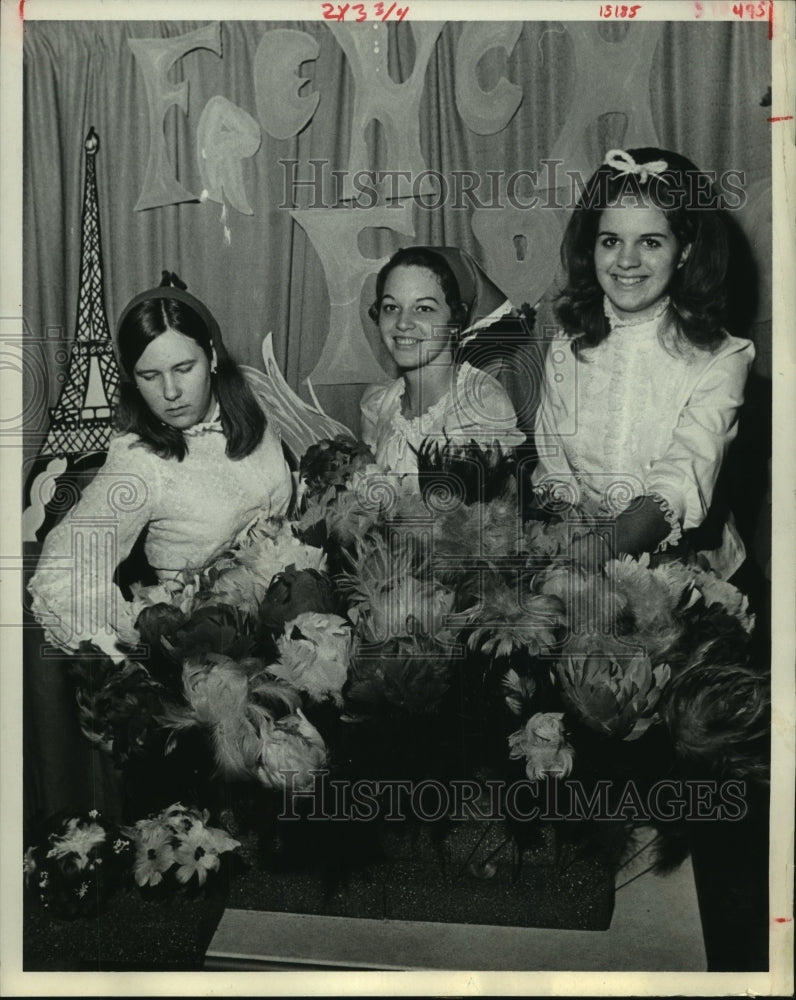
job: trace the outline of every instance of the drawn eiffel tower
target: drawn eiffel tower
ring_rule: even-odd
[[[30,504],[23,510],[23,540],[36,541],[42,528],[46,534],[55,516],[49,505],[59,485],[80,467],[97,461],[107,449],[112,431],[112,403],[121,378],[113,350],[103,297],[100,228],[95,166],[95,157],[99,147],[99,139],[92,126],[84,142],[86,158],[83,208],[81,224],[81,264],[75,337],[71,353],[67,377],[56,405],[50,411],[50,427],[33,467],[29,483]]]
[[[112,345],[103,297],[100,223],[96,181],[95,158],[100,143],[92,126],[84,142],[86,158],[81,243],[81,263],[75,338],[70,359],[67,377],[56,406],[51,409],[48,435],[40,452],[40,457],[73,457],[107,450],[112,428],[111,403],[118,387],[120,376]]]

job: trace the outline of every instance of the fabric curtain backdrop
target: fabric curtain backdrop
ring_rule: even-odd
[[[282,160],[298,160],[298,177],[307,179],[311,159],[326,160],[330,170],[347,170],[356,87],[352,66],[330,27],[322,22],[221,22],[221,54],[200,48],[179,59],[168,72],[169,84],[189,83],[188,110],[169,107],[162,124],[175,178],[192,193],[204,188],[197,152],[197,121],[211,97],[221,95],[257,120],[256,52],[265,33],[276,28],[302,31],[317,43],[318,57],[302,64],[303,94],[321,94],[312,121],[292,138],[274,138],[261,120],[261,146],[240,167],[251,215],[209,200],[135,210],[144,185],[151,131],[144,78],[127,40],[176,38],[206,26],[210,22],[26,22],[24,52],[24,314],[31,338],[43,340],[49,383],[27,379],[28,461],[36,456],[36,434],[46,430],[48,417],[40,396],[46,391],[48,407],[58,399],[74,328],[80,273],[80,243],[85,137],[93,125],[101,141],[96,163],[102,236],[105,302],[112,331],[127,300],[158,281],[163,267],[177,272],[218,317],[229,352],[237,361],[260,368],[262,336],[273,330],[275,355],[290,385],[306,399],[305,379],[317,365],[329,331],[330,295],[320,257],[289,209],[312,205],[311,189],[286,190]],[[504,77],[522,90],[522,101],[506,127],[489,135],[468,129],[457,105],[457,68],[464,32],[482,30],[461,21],[442,24],[428,60],[419,107],[419,136],[426,167],[447,177],[464,168],[486,180],[490,171],[542,170],[542,161],[554,155],[586,94],[598,110],[575,139],[591,170],[611,147],[625,145],[629,111],[604,80],[611,69],[611,45],[626,57],[636,38],[653,37],[654,49],[640,94],[627,84],[626,104],[638,99],[649,112],[658,143],[689,156],[704,169],[744,171],[763,193],[770,178],[770,140],[764,96],[770,84],[770,49],[766,23],[681,23],[587,26],[593,45],[577,48],[577,27],[553,21],[521,23],[513,49],[492,46],[477,63],[477,85],[488,93]],[[537,212],[538,234],[524,226],[521,210],[496,227],[488,209],[475,220],[473,205],[450,198],[434,211],[414,203],[412,237],[385,228],[381,220],[360,234],[358,248],[365,257],[378,258],[410,243],[458,246],[468,250],[501,285],[495,240],[502,238],[532,287],[543,264],[551,276],[542,292],[553,293],[560,230]],[[71,706],[62,685],[30,656],[37,726],[26,757],[32,813],[97,801],[88,774],[73,774],[70,786],[50,766]],[[380,25],[393,81],[408,80],[415,65],[417,42],[410,23]],[[358,404],[364,384],[316,386],[321,403],[332,416],[358,431]],[[770,312],[762,300],[751,327],[763,372],[770,354]],[[373,291],[372,275],[362,294],[361,323],[374,353],[388,371],[388,362],[365,311]],[[371,123],[367,131],[373,164],[386,167],[383,126]],[[763,277],[770,272],[769,244],[757,235],[757,266]],[[551,315],[543,302],[537,326],[545,325]],[[771,206],[761,197],[763,221]]]
[[[162,267],[177,271],[218,316],[230,352],[240,362],[261,368],[261,337],[273,330],[276,357],[290,385],[307,398],[303,382],[319,359],[328,328],[329,294],[318,254],[289,211],[282,160],[299,160],[299,177],[307,178],[310,159],[328,160],[330,170],[346,170],[355,90],[350,66],[339,43],[323,22],[222,22],[222,56],[199,49],[178,60],[169,72],[169,82],[190,84],[188,113],[169,107],[162,127],[177,178],[191,193],[203,190],[196,153],[196,125],[207,100],[219,94],[256,117],[253,59],[264,33],[276,27],[304,31],[318,43],[318,59],[303,64],[304,92],[322,95],[312,122],[295,137],[275,140],[263,127],[261,148],[241,165],[253,215],[227,209],[231,244],[225,244],[220,204],[195,202],[134,211],[144,182],[151,132],[144,81],[127,39],[178,37],[208,22],[34,22],[25,24],[24,79],[25,123],[24,178],[24,314],[33,337],[72,337],[80,273],[80,224],[84,137],[93,125],[101,141],[96,163],[102,229],[105,300],[111,329],[128,298],[158,280]],[[759,104],[770,83],[770,50],[765,23],[672,23],[661,24],[649,77],[649,103],[659,144],[687,155],[706,170],[744,170],[749,178],[770,177],[769,110]],[[420,142],[427,166],[449,178],[454,170],[513,172],[535,168],[554,153],[585,67],[576,67],[572,36],[563,23],[524,23],[512,52],[491,48],[478,64],[479,84],[488,92],[502,76],[521,88],[524,99],[507,127],[493,135],[478,135],[465,126],[455,104],[456,47],[467,23],[444,23],[426,70],[420,110]],[[501,283],[471,228],[472,205],[457,207],[451,197],[437,210],[414,207],[415,238],[382,229],[364,230],[359,244],[363,255],[378,257],[408,243],[441,243],[465,248]],[[622,108],[607,106],[583,137],[592,167],[600,161],[607,145],[621,145],[627,117]],[[398,82],[410,75],[416,51],[410,24],[388,25],[390,74]],[[325,408],[356,430],[359,386],[318,388]],[[54,340],[48,345],[49,405],[55,404],[65,366]],[[618,45],[635,26],[604,24],[593,28]],[[388,365],[363,309],[363,326],[379,358]],[[300,189],[295,207],[311,205],[312,190]],[[368,129],[378,158],[381,126]],[[40,429],[46,426],[47,414],[39,410]]]

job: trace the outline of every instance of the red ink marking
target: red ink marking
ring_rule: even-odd
[[[635,18],[636,14],[641,8],[641,4],[632,5],[622,4],[606,4],[600,5],[599,12],[600,16],[606,18]]]
[[[774,5],[773,0],[769,0],[768,25],[768,38],[770,42],[774,37]]]
[[[778,923],[787,923],[792,922],[793,918],[791,917],[778,917],[773,920]]]
[[[393,11],[396,6],[394,2],[382,17],[380,20],[385,21],[389,18]]]
[[[789,116],[785,116],[771,117],[766,120],[770,123],[791,120],[793,120],[794,116],[790,114]]]
[[[21,20],[24,20],[24,10],[25,0],[19,0],[19,16]]]

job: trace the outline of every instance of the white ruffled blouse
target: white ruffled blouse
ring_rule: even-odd
[[[612,331],[597,347],[582,349],[580,362],[571,351],[571,339],[561,334],[552,342],[547,354],[543,398],[536,418],[535,441],[540,456],[533,483],[591,511],[615,518],[636,496],[652,496],[660,502],[673,530],[659,548],[676,543],[683,530],[698,527],[706,516],[724,455],[737,432],[737,416],[755,349],[750,341],[727,335],[715,352],[701,350],[677,340],[675,331],[661,326],[668,303],[665,299],[655,314],[641,321],[619,318],[606,300],[606,312]],[[733,524],[727,524],[720,549],[704,553],[714,570],[726,578],[738,569],[745,551]]]
[[[417,474],[415,450],[429,437],[443,443],[447,438],[463,446],[473,439],[485,446],[496,441],[505,449],[517,447],[526,439],[518,429],[515,411],[506,391],[493,376],[465,362],[458,367],[455,380],[446,394],[417,418],[406,418],[401,412],[405,386],[403,378],[371,386],[365,392],[361,401],[361,437],[374,453],[376,462],[382,469],[405,475]]]
[[[33,599],[32,609],[49,640],[69,651],[83,639],[97,640],[98,634],[115,634],[130,642],[137,641],[130,607],[111,579],[119,563],[127,557],[144,528],[146,557],[160,579],[167,579],[184,570],[204,567],[258,517],[284,515],[292,497],[292,480],[279,440],[269,426],[256,450],[240,460],[231,460],[225,453],[226,441],[217,411],[213,418],[183,432],[189,449],[183,460],[161,458],[145,447],[134,433],[112,438],[105,463],[84,491],[79,502],[46,537],[37,570],[28,587]]]

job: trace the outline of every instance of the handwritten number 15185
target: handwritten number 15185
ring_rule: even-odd
[[[633,19],[641,8],[641,4],[628,5],[624,4],[601,4],[599,10],[600,17],[605,18],[620,18]]]

